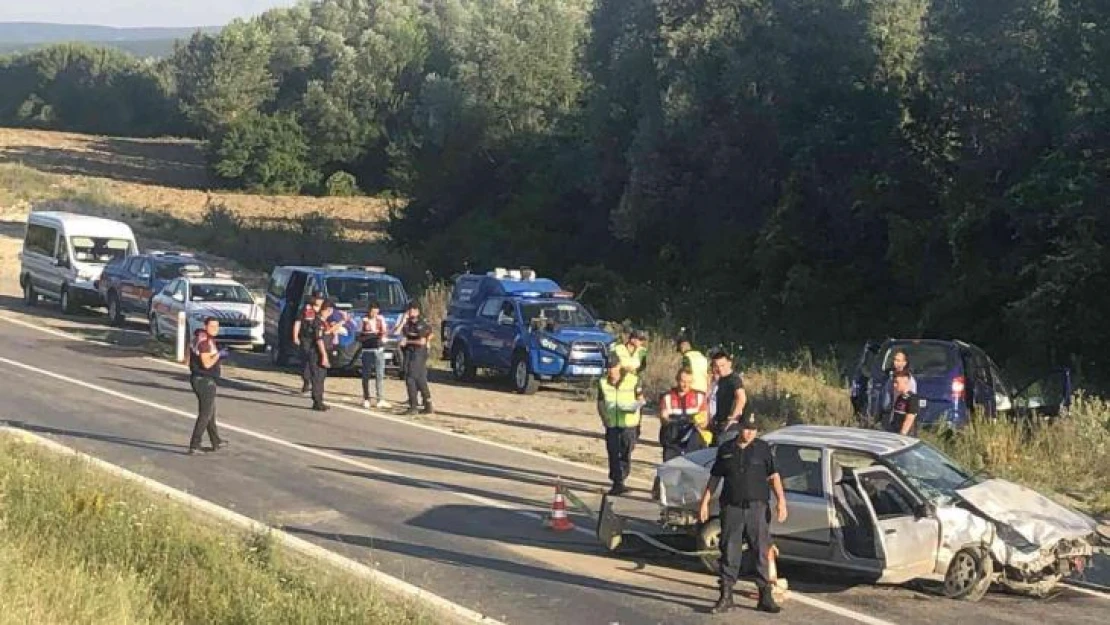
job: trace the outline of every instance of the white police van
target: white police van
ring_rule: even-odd
[[[58,301],[64,313],[73,313],[81,306],[98,306],[104,304],[96,284],[105,265],[113,259],[137,253],[138,246],[131,228],[123,222],[65,212],[44,212],[31,212],[28,219],[23,249],[20,255],[21,265],[19,278],[25,304],[33,306],[42,298]]]

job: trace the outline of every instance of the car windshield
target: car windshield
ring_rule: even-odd
[[[333,277],[325,280],[327,296],[337,303],[350,305],[354,310],[365,310],[371,302],[377,302],[385,312],[397,312],[402,311],[407,303],[407,296],[402,286],[396,281],[385,279],[346,277]]]
[[[915,376],[942,376],[948,373],[955,364],[952,359],[953,352],[948,345],[933,343],[919,343],[907,342],[905,343],[895,343],[888,348],[883,358],[882,365],[882,371],[890,371],[893,367],[894,354],[898,352],[905,353],[911,370]]]
[[[203,284],[191,283],[190,301],[195,302],[251,303],[255,302],[246,287],[235,284]]]
[[[884,458],[903,478],[930,499],[955,499],[957,490],[980,483],[982,481],[978,475],[971,472],[941,452],[924,442],[918,442],[912,446]]]
[[[527,303],[520,305],[526,321],[539,320],[553,323],[560,326],[575,327],[585,327],[594,326],[595,322],[588,312],[578,303],[573,301],[561,302]]]
[[[207,267],[193,262],[162,262],[155,265],[155,275],[157,279],[164,280],[172,280],[181,276],[183,270],[196,271],[208,271]]]
[[[95,237],[75,236],[70,238],[74,260],[89,263],[105,263],[126,256],[132,244],[126,239],[119,239]]]

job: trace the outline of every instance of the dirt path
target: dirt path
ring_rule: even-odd
[[[487,378],[471,386],[462,386],[452,380],[439,362],[431,373],[432,391],[438,414],[416,417],[417,421],[445,429],[600,467],[607,466],[602,431],[594,405],[579,392],[558,387],[543,388],[537,395],[525,397],[509,392],[507,382]],[[134,321],[123,331],[109,327],[103,310],[92,310],[75,317],[63,317],[54,305],[47,303],[31,311],[21,305],[18,281],[19,253],[28,204],[0,209],[0,306],[8,314],[31,319],[48,326],[118,343],[122,346],[164,354],[164,346],[152,345],[146,335],[146,323]],[[231,376],[299,391],[300,379],[295,370],[274,370],[265,355],[236,352],[226,372]],[[650,481],[660,456],[657,418],[645,417],[640,441],[634,456],[634,475]],[[336,376],[327,381],[330,400],[359,404],[361,400],[361,381],[357,378]],[[221,269],[233,271],[249,287],[257,289],[264,285],[265,275],[246,271],[231,260],[202,254],[203,259]],[[388,378],[385,389],[386,398],[397,405],[405,400],[404,383]],[[136,232],[141,248],[182,249],[171,242],[148,239],[138,227]]]

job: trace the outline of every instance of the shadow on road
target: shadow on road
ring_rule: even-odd
[[[450,471],[459,474],[470,474],[485,477],[501,479],[516,483],[523,483],[553,488],[558,479],[571,488],[581,490],[608,488],[609,484],[601,481],[564,477],[550,472],[536,470],[520,466],[511,467],[493,463],[428,453],[414,454],[398,450],[372,450],[312,445],[307,443],[298,443],[302,446],[337,452],[350,456],[390,462],[397,462]]]
[[[320,539],[458,566],[464,571],[471,568],[501,572],[529,579],[539,579],[561,584],[655,601],[661,601],[699,611],[706,609],[708,605],[704,595],[691,595],[614,582],[603,579],[487,556],[469,554],[457,551],[393,540],[357,535],[325,532],[294,526],[283,526],[282,530],[300,536]]]
[[[186,455],[187,445],[144,440],[72,430],[55,428],[47,426],[32,424],[21,421],[6,421],[8,425],[31,432],[44,435],[50,435],[63,438],[78,438],[120,445],[162,453],[170,453],[180,455]]]

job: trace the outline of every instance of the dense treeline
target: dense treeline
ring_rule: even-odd
[[[850,343],[868,336],[921,334],[965,337],[1012,362],[1073,364],[1091,379],[1110,338],[1100,316],[1110,311],[1110,218],[1104,202],[1110,187],[1110,4],[1096,0],[384,0],[326,0],[232,24],[217,36],[197,34],[159,67],[119,61],[113,76],[153,76],[154,92],[172,99],[191,132],[209,139],[214,172],[229,183],[263,189],[322,192],[347,171],[365,192],[395,191],[411,200],[391,223],[395,240],[418,251],[434,272],[445,276],[469,261],[476,266],[522,263],[565,276],[608,316],[677,320],[774,348]],[[2,105],[0,118],[87,128],[101,120],[66,113],[45,74],[40,75],[34,104]],[[98,85],[131,84],[118,98],[132,104],[146,93],[133,82],[104,78],[79,83],[93,95]],[[41,63],[31,56],[7,61],[2,70]],[[145,119],[135,119],[133,133],[149,133]]]

